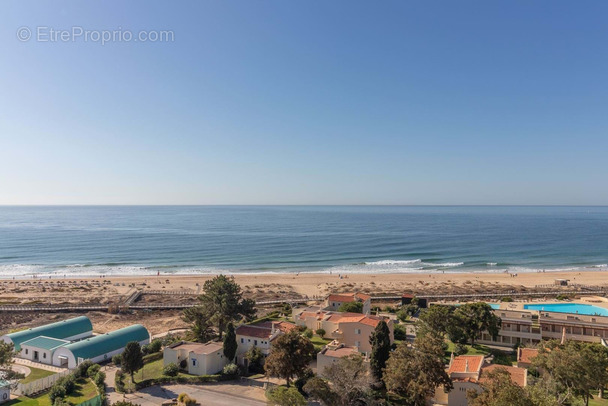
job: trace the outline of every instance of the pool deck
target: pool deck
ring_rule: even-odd
[[[576,304],[596,306],[597,307],[602,308],[608,311],[608,298],[597,296],[583,296],[574,300],[546,300],[542,299],[522,300],[518,300],[511,302],[497,302],[485,301],[494,307],[498,305],[495,309],[519,311],[526,311],[530,312],[539,311],[536,309],[525,309],[524,305],[561,305]],[[450,305],[460,305],[463,303],[457,303],[444,303]],[[551,309],[543,309],[544,312],[551,312]],[[571,313],[576,315],[576,312]]]

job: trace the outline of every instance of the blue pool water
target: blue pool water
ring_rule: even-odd
[[[498,304],[490,304],[491,308],[494,309],[499,309],[500,307],[500,305]]]
[[[533,310],[542,310],[552,312],[566,313],[570,313],[588,315],[593,315],[608,316],[608,309],[603,308],[596,306],[584,304],[570,303],[558,304],[542,304],[524,305],[524,309]]]

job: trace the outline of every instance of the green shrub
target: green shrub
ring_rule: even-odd
[[[106,374],[102,371],[98,371],[96,375],[93,378],[93,380],[96,385],[96,386],[100,387],[104,386],[106,377]]]
[[[316,330],[315,333],[322,338],[326,335],[326,331],[324,329],[320,328]]]
[[[89,360],[85,360],[84,362],[80,363],[74,371],[73,373],[76,379],[83,377],[87,377],[87,373],[88,369],[89,368],[93,365],[95,365]]]
[[[306,329],[303,334],[304,334],[304,336],[310,339],[313,337],[313,333],[312,330],[308,329]]]
[[[170,363],[163,368],[163,375],[169,376],[173,377],[178,375],[179,371],[179,367],[174,363]]]
[[[341,304],[338,309],[339,312],[361,313],[363,312],[363,304],[364,303],[355,301],[356,302],[346,302]]]
[[[50,401],[54,404],[56,400],[61,399],[63,399],[67,394],[64,386],[62,385],[57,385],[57,383],[55,383],[50,389],[49,393],[48,394]]]
[[[283,386],[279,386],[275,388],[267,391],[266,395],[271,405],[286,406],[306,406],[307,402],[303,395],[294,387],[288,388]]]
[[[162,350],[162,340],[160,339],[155,339],[150,343],[148,348],[150,353],[156,353]]]
[[[402,341],[407,339],[406,326],[401,324],[395,324],[394,327],[394,339],[396,340],[400,340]]]
[[[512,302],[514,301],[512,297],[502,297],[501,300],[503,302]]]
[[[122,362],[122,356],[121,354],[117,354],[112,357],[112,361],[116,366],[120,366]]]
[[[115,387],[117,392],[124,393],[126,388],[125,389],[124,378],[124,374],[121,370],[117,370],[116,372],[115,379]]]
[[[86,376],[93,378],[100,370],[100,365],[96,364],[94,364],[88,368],[86,372]]]
[[[454,355],[458,356],[463,355],[464,355],[468,352],[468,348],[464,345],[459,343],[455,345],[454,351]]]
[[[223,369],[222,373],[227,376],[237,376],[239,373],[239,369],[237,365],[233,363],[229,363],[231,364],[227,364]]]
[[[183,406],[195,406],[197,402],[195,400],[185,393],[180,393],[177,399],[178,401],[178,405]]]

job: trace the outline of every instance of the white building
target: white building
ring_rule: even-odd
[[[221,372],[228,361],[223,352],[223,343],[211,342],[205,344],[189,342],[181,342],[165,348],[163,352],[163,364],[166,366],[173,363],[179,366],[185,361],[188,373],[192,375],[212,375]]]
[[[112,356],[122,353],[126,345],[130,342],[138,342],[141,346],[150,343],[150,337],[148,331],[141,325],[137,324],[128,327],[75,342],[56,348],[53,353],[52,364],[61,367],[74,368],[85,360],[89,360],[95,363],[110,360]]]
[[[252,347],[258,347],[265,357],[270,353],[271,343],[276,337],[297,327],[295,324],[287,322],[273,322],[268,321],[249,325],[241,325],[235,330],[238,347],[236,357],[237,363],[247,366],[247,361],[244,357],[245,353]]]
[[[69,341],[73,341],[92,336],[93,331],[91,320],[84,316],[81,316],[45,325],[16,332],[0,336],[0,339],[6,343],[13,344],[16,351],[21,351],[21,343],[41,336],[51,338]]]
[[[10,386],[9,382],[2,380],[0,380],[0,404],[2,404],[6,403],[10,401]]]
[[[21,343],[20,357],[26,359],[33,361],[51,365],[54,352],[57,348],[70,344],[70,341],[52,338],[43,336],[40,336]]]
[[[317,355],[317,374],[324,376],[325,372],[325,369],[329,367],[343,358],[355,354],[360,354],[357,347],[348,347],[343,344],[339,344],[337,341],[333,341],[320,351]],[[366,358],[365,361],[369,361]]]

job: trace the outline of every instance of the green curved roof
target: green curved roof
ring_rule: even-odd
[[[14,344],[16,352],[21,350],[21,343],[40,336],[59,339],[63,339],[92,331],[93,329],[92,324],[88,317],[84,316],[73,318],[54,323],[41,326],[8,334],[6,336],[10,338]]]
[[[145,340],[149,340],[149,333],[146,328],[139,324],[131,326],[100,335],[89,338],[64,346],[63,348],[70,350],[76,359],[80,358],[85,359],[91,359],[96,357],[119,349],[125,347],[127,343],[134,341],[140,342]]]

